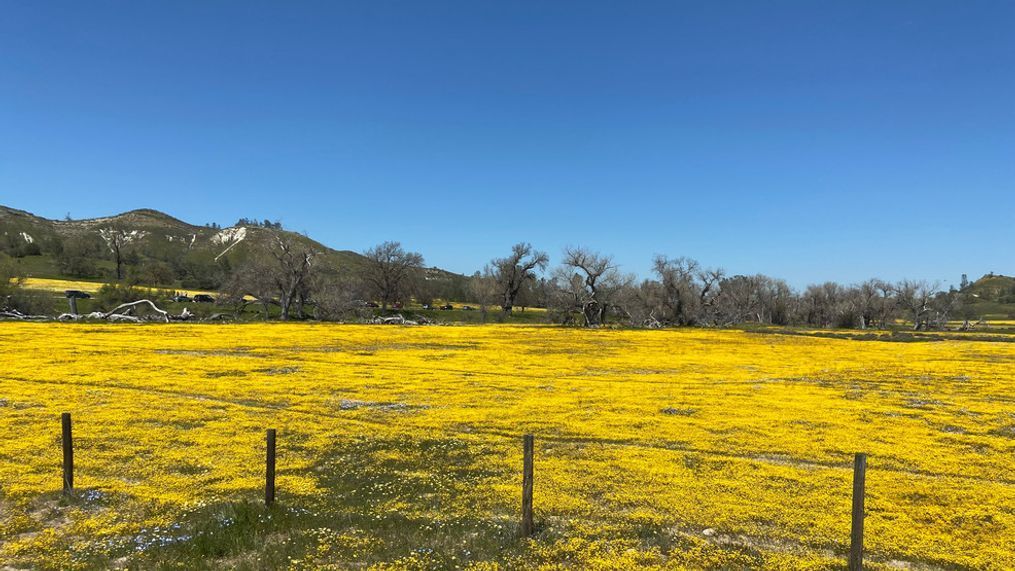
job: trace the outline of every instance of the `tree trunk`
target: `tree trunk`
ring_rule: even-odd
[[[289,312],[291,301],[288,295],[283,291],[281,296],[280,294],[280,305],[281,309],[280,320],[285,321],[289,320]]]

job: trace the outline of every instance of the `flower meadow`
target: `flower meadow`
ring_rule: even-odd
[[[585,330],[532,326],[391,327],[323,324],[123,325],[2,323],[0,327],[0,567],[54,569],[563,569],[844,569],[848,549],[853,453],[868,452],[866,560],[871,569],[1015,569],[1015,344],[996,340],[858,340],[759,332],[704,330]],[[519,539],[522,434],[535,434],[535,537]],[[60,412],[73,413],[75,443],[75,493],[61,494]],[[278,502],[269,509],[262,504],[266,428],[278,429]]]

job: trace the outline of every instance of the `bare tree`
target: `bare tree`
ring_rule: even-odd
[[[722,294],[719,303],[716,308],[716,319],[717,325],[725,326],[752,320],[761,320],[762,315],[759,292],[762,276],[752,276],[736,275],[731,277],[723,279],[720,283]]]
[[[269,251],[276,263],[274,271],[270,274],[279,295],[279,302],[281,309],[280,319],[284,321],[290,319],[290,310],[295,300],[297,303],[299,317],[303,317],[302,303],[308,293],[306,289],[313,266],[313,260],[317,253],[311,246],[299,243],[290,237],[275,234],[274,241]]]
[[[697,322],[701,316],[702,290],[706,286],[698,281],[703,274],[697,261],[686,257],[672,258],[657,255],[653,264],[653,271],[659,278],[655,307],[651,314],[662,322],[678,325],[691,325]]]
[[[922,280],[903,280],[894,287],[900,305],[909,311],[913,321],[913,330],[919,330],[927,325],[925,318],[929,308],[928,306],[938,286]]]
[[[584,300],[587,294],[583,279],[580,275],[569,268],[561,266],[552,271],[551,278],[542,284],[542,291],[543,299],[549,313],[549,317],[552,321],[566,325],[574,324],[576,315],[581,315]]]
[[[963,308],[962,300],[959,291],[952,288],[952,290],[947,292],[937,292],[930,301],[929,305],[932,315],[928,322],[928,324],[940,329],[946,328],[948,321],[954,313],[961,313]]]
[[[490,305],[496,305],[501,298],[503,292],[492,268],[488,267],[482,273],[476,272],[470,280],[470,296],[479,304],[483,322],[487,321]]]
[[[528,282],[534,281],[537,277],[534,270],[538,269],[544,270],[549,262],[549,258],[546,253],[534,250],[530,243],[518,243],[512,247],[512,253],[508,257],[492,260],[489,272],[498,288],[502,300],[501,305],[504,313],[510,314],[522,288]]]
[[[564,279],[580,310],[586,327],[594,327],[604,324],[611,306],[609,298],[620,290],[626,285],[630,285],[631,279],[621,275],[611,257],[602,255],[581,247],[569,247],[564,250],[563,266],[565,273],[557,277]],[[572,274],[569,278],[566,273]]]
[[[759,309],[758,314],[758,322],[779,325],[786,325],[792,321],[796,298],[792,288],[783,280],[763,275],[755,276],[757,290],[756,295]]]
[[[319,274],[315,274],[313,287],[315,304],[315,315],[318,319],[333,320],[367,320],[373,316],[373,310],[365,305],[365,286],[357,276],[336,272],[331,275],[324,276]]]
[[[122,269],[128,246],[131,242],[135,234],[122,228],[114,227],[104,228],[99,230],[99,234],[106,244],[113,258],[115,264],[116,280],[123,280],[123,273]]]
[[[367,250],[364,254],[367,259],[364,270],[363,280],[373,288],[373,293],[380,299],[383,309],[387,309],[390,302],[402,301],[402,297],[407,295],[412,286],[412,282],[417,279],[423,268],[423,256],[418,253],[405,251],[399,242],[385,242]]]
[[[850,292],[850,296],[853,301],[853,306],[855,310],[860,329],[866,329],[871,326],[874,316],[876,306],[879,299],[879,284],[880,280],[872,279],[863,282],[854,287]]]
[[[879,329],[886,329],[896,312],[898,305],[898,299],[895,294],[895,286],[887,281],[879,280],[873,280],[873,284],[877,292],[877,296],[872,301],[872,317],[877,322]]]
[[[851,325],[852,317],[852,312],[846,307],[846,293],[843,287],[833,281],[808,286],[800,297],[800,307],[804,321],[808,324],[820,327],[830,327],[836,325]],[[847,323],[842,320],[844,315]]]
[[[701,312],[699,319],[701,324],[716,324],[718,307],[720,302],[722,293],[721,284],[726,277],[724,269],[719,268],[703,270],[699,274],[699,280],[701,283],[701,288],[699,292],[699,305]]]
[[[705,298],[705,305],[710,315],[710,323],[719,326],[726,326],[738,323],[751,322],[785,325],[791,322],[797,313],[798,298],[788,284],[782,280],[759,274],[750,276],[740,275],[725,277],[722,270],[713,270],[708,274],[709,292]]]
[[[270,307],[279,303],[274,299],[277,293],[275,282],[272,276],[275,268],[266,255],[249,260],[233,272],[223,286],[219,301],[221,305],[230,305],[237,314],[245,309],[248,303],[257,303],[261,308],[265,320],[270,319]],[[253,298],[252,302],[247,301],[247,297]]]

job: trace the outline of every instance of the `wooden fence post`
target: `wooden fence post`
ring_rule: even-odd
[[[849,571],[863,571],[863,541],[865,509],[865,475],[868,456],[864,453],[856,453],[854,463],[852,510],[851,541],[848,567]]]
[[[265,503],[266,507],[272,505],[275,500],[275,475],[276,453],[276,429],[268,429],[266,437],[267,448],[266,457]]]
[[[534,444],[534,435],[524,435],[523,456],[523,475],[522,498],[522,509],[521,532],[522,537],[530,537],[534,534],[533,513],[533,466]]]
[[[67,412],[61,414],[62,426],[63,469],[63,489],[64,493],[71,493],[74,487],[73,474],[73,442],[72,437],[71,414]]]

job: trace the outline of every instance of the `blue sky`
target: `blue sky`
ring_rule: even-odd
[[[1007,2],[337,2],[0,2],[0,203],[51,217],[92,217],[139,207],[158,208],[190,222],[231,224],[240,216],[277,219],[336,248],[359,250],[388,239],[424,253],[428,263],[468,274],[524,239],[557,258],[563,245],[584,245],[614,255],[624,270],[646,276],[653,254],[686,255],[734,273],[766,272],[799,286],[825,280],[918,277],[957,283],[960,273],[1015,272],[1015,3]]]

